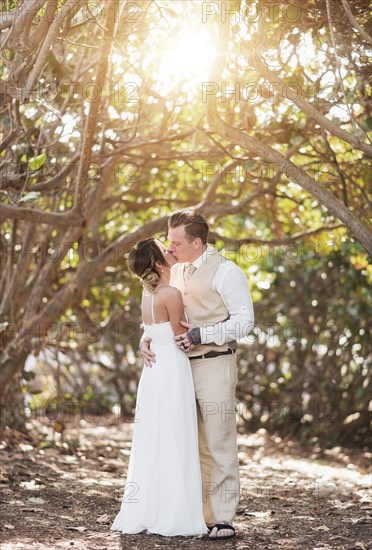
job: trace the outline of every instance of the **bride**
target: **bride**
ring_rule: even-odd
[[[144,333],[151,338],[151,349],[156,355],[156,363],[151,367],[143,368],[137,392],[137,404],[128,472],[121,507],[110,529],[129,534],[143,532],[169,536],[182,535],[200,535],[208,532],[203,516],[202,505],[202,487],[198,447],[198,435],[196,405],[192,375],[189,359],[176,345],[174,336],[185,332],[185,328],[180,324],[180,320],[186,320],[180,291],[169,285],[171,267],[176,263],[175,258],[156,239],[150,238],[138,243],[130,253],[128,260],[129,270],[143,281],[142,310]]]

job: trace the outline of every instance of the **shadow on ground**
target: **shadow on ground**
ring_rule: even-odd
[[[120,506],[129,457],[132,428],[130,423],[119,423],[112,418],[87,420],[79,419],[67,426],[62,439],[59,434],[52,443],[50,427],[34,422],[29,426],[33,439],[15,431],[6,430],[2,444],[2,466],[0,476],[2,520],[1,532],[2,550],[19,549],[50,549],[109,550],[113,549],[150,550],[157,548],[199,550],[217,544],[227,550],[231,549],[340,550],[368,550],[372,523],[370,453],[366,450],[343,449],[337,448],[325,451],[315,447],[305,450],[291,440],[269,435],[263,430],[239,437],[239,452],[241,479],[240,501],[235,521],[238,536],[231,541],[215,543],[204,537],[165,537],[143,534],[129,536],[110,531],[110,526]]]

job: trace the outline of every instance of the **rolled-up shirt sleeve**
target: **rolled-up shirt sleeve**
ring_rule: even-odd
[[[223,266],[223,273],[216,272],[212,282],[212,288],[219,293],[227,308],[229,315],[227,320],[211,325],[205,325],[200,327],[202,344],[209,344],[214,343],[218,345],[222,345],[233,340],[240,340],[247,336],[254,326],[254,310],[248,283],[246,276],[242,269],[235,264],[230,264],[230,266]]]

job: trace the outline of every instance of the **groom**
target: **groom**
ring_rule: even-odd
[[[170,283],[182,292],[185,310],[189,323],[182,323],[185,327],[185,333],[176,337],[176,343],[190,358],[197,403],[199,439],[199,449],[203,487],[204,515],[211,539],[227,539],[235,536],[235,530],[231,523],[236,511],[240,491],[236,434],[235,393],[237,378],[236,341],[246,336],[254,327],[254,312],[246,275],[236,264],[220,255],[207,241],[209,227],[203,216],[195,210],[185,210],[173,214],[168,221],[168,251],[172,253],[178,263],[173,266]],[[141,346],[141,351],[147,366],[153,362],[155,356],[150,349],[150,340],[145,338]]]

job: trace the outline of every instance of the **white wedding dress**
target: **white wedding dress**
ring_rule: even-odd
[[[198,447],[198,438],[196,404],[190,362],[187,356],[175,344],[171,323],[167,321],[150,325],[143,324],[145,335],[151,337],[151,350],[156,353],[156,363],[151,367],[143,367],[137,394],[137,410],[134,423],[131,454],[121,507],[110,529],[124,533],[133,534],[145,531],[166,536],[187,535],[200,535],[208,532],[204,521],[202,507],[202,487]],[[151,309],[154,321],[152,295]]]

